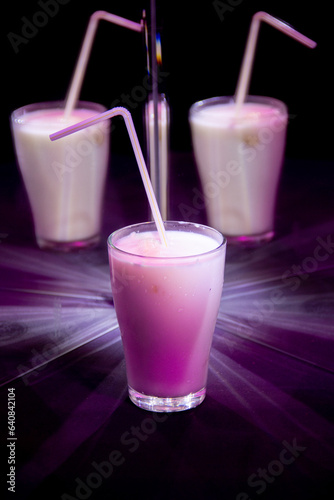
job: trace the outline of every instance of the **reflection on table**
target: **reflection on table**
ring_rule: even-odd
[[[334,446],[334,250],[333,217],[321,203],[316,217],[313,210],[318,201],[307,200],[292,213],[291,206],[308,190],[307,177],[299,192],[294,193],[295,178],[283,183],[277,215],[279,231],[272,242],[253,248],[228,247],[225,284],[211,353],[207,397],[197,409],[175,414],[155,414],[138,409],[128,400],[122,344],[112,301],[105,239],[96,249],[76,253],[62,254],[41,251],[34,244],[32,231],[26,230],[26,238],[21,240],[17,229],[27,215],[18,213],[15,207],[15,196],[7,199],[7,209],[12,201],[13,230],[6,224],[0,230],[5,235],[0,244],[1,349],[0,378],[4,396],[9,388],[15,388],[17,451],[16,476],[16,498],[35,498],[38,494],[51,499],[96,498],[198,499],[329,499],[333,496]],[[186,186],[192,158],[182,154],[174,156],[174,165],[183,165],[184,170],[178,170],[177,188],[173,191],[173,215],[176,219],[181,202],[190,206],[193,194]],[[110,196],[110,190],[107,194],[103,237],[113,229],[112,225],[129,223],[130,206]],[[117,175],[117,188],[110,186],[111,191],[135,199],[138,218],[148,212],[138,183],[124,185]],[[318,191],[322,201],[330,199],[324,187]],[[205,213],[196,213],[201,222],[205,222]],[[7,407],[1,404],[4,419]],[[194,177],[189,186],[197,185]]]

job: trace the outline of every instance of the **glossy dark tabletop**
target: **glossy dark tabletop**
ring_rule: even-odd
[[[36,247],[27,199],[19,177],[13,173],[16,165],[6,165],[13,172],[1,194],[0,299],[1,452],[4,457],[2,471],[9,472],[10,443],[15,451],[15,492],[8,498],[25,499],[180,499],[235,500],[273,499],[320,500],[333,498],[334,450],[334,239],[333,164],[325,161],[285,160],[276,213],[276,235],[272,242],[253,248],[228,247],[224,290],[212,347],[206,400],[196,409],[174,414],[154,414],[135,407],[128,399],[123,351],[111,295],[106,243],[107,235],[119,226],[148,219],[148,208],[134,158],[115,155],[112,160],[104,204],[102,239],[98,248],[77,253],[61,254],[41,250]],[[178,153],[171,156],[170,219],[182,219],[184,204],[191,208],[198,181],[191,153]],[[15,394],[15,436],[10,437],[6,428],[9,394]],[[204,210],[196,211],[188,219],[206,223]]]

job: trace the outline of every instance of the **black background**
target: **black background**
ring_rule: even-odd
[[[171,147],[175,150],[190,150],[191,144],[187,116],[190,105],[197,100],[218,95],[229,95],[234,93],[252,14],[261,9],[284,20],[318,43],[316,50],[309,49],[264,23],[261,27],[249,93],[275,97],[286,102],[291,116],[286,156],[291,158],[328,160],[332,158],[333,79],[332,74],[332,27],[330,3],[298,0],[229,0],[219,2],[204,0],[191,1],[159,0],[157,4],[159,25],[162,35],[163,71],[169,73],[162,84],[171,104]],[[26,43],[20,43],[15,50],[8,33],[22,36],[25,18],[32,22],[38,18],[37,13],[43,10],[38,0],[26,0],[8,3],[1,21],[2,85],[3,104],[1,114],[2,164],[12,163],[14,159],[9,123],[9,115],[15,108],[33,102],[65,98],[75,64],[90,15],[96,10],[106,10],[139,23],[143,8],[149,9],[149,2],[134,0],[124,2],[64,0],[57,13],[48,19]],[[80,97],[84,100],[97,101],[110,108],[115,100],[130,94],[136,86],[142,86],[146,73],[146,60],[142,35],[102,21],[98,29]],[[121,125],[113,134],[112,151],[130,151],[125,131]],[[140,134],[142,123],[142,102],[130,108]],[[223,13],[223,3],[228,8]]]

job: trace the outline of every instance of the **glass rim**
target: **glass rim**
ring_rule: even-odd
[[[133,229],[133,231],[141,226],[147,228],[151,225],[156,231],[156,226],[154,221],[141,222],[133,224],[117,229],[110,234],[107,239],[108,248],[115,250],[121,254],[127,255],[129,257],[133,257],[145,260],[146,259],[154,259],[155,261],[164,260],[177,260],[182,259],[182,260],[198,258],[199,257],[206,256],[221,250],[227,246],[227,238],[218,230],[209,226],[199,223],[183,221],[177,221],[169,220],[164,222],[164,227],[167,224],[172,224],[176,226],[180,226],[182,225],[195,227],[209,231],[220,236],[223,240],[219,243],[217,240],[217,246],[213,249],[200,253],[183,256],[150,256],[138,254],[120,249],[110,240],[124,230],[129,230]]]
[[[216,103],[224,101],[224,103],[235,103],[235,95],[229,95],[227,96],[218,96],[207,98],[197,101],[190,106],[189,111],[189,116],[197,112],[197,110],[203,108],[201,107],[213,105]],[[283,109],[286,114],[288,110],[286,103],[279,99],[273,97],[260,95],[253,95],[251,94],[246,96],[245,102],[254,102],[271,103],[277,106],[277,108]]]
[[[65,109],[66,99],[58,99],[60,100],[43,101],[30,103],[19,107],[15,109],[11,112],[11,119],[14,120],[18,116],[40,109]],[[82,109],[86,106],[89,110],[95,108],[98,112],[108,110],[103,104],[91,101],[82,100],[78,100],[74,109]]]

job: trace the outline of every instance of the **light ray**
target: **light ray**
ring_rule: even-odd
[[[107,374],[97,387],[68,415],[66,419],[62,421],[62,425],[57,429],[43,442],[20,472],[20,484],[30,485],[30,478],[38,475],[39,482],[41,482],[63,464],[80,446],[109,421],[112,415],[126,397],[127,391],[127,386],[125,382],[124,364],[121,360],[114,369],[112,373]],[[72,432],[77,426],[80,421],[80,426],[81,432]],[[60,447],[58,443],[66,443],[66,445]],[[96,418],[96,409],[98,409],[98,418]],[[53,449],[57,449],[57,453],[53,453]],[[94,411],[92,416],[92,407]]]
[[[334,447],[326,440],[326,436],[333,436],[334,426],[311,409],[299,401],[255,373],[244,367],[220,350],[212,349],[210,371],[213,376],[218,379],[222,389],[213,393],[212,397],[242,417],[258,428],[280,440],[284,435],[286,440],[297,436],[307,443],[307,453],[313,461],[321,460],[321,463],[326,463],[328,467],[332,467],[334,456]],[[252,352],[248,345],[247,351],[251,357]],[[236,349],[240,351],[243,347],[237,344]],[[277,364],[281,369],[281,360]],[[320,438],[318,429],[322,429]],[[241,397],[241,393],[248,396]],[[287,372],[290,367],[286,366]]]
[[[103,336],[120,341],[117,321],[112,302],[108,261],[106,255],[92,252],[71,255],[47,253],[36,249],[25,249],[2,245],[0,249],[0,270],[2,279],[0,285],[0,343],[1,347],[0,356],[1,363],[0,386],[21,377],[26,384],[32,383],[40,371],[49,363]]]
[[[333,224],[327,223],[321,226],[311,227],[254,249],[228,248],[224,290],[218,317],[216,337],[219,342],[227,331],[238,339],[244,339],[325,370],[334,372],[334,291],[334,255],[329,252],[328,258],[321,253],[323,260],[315,260],[315,249],[320,242],[326,242],[331,234]],[[104,335],[115,335],[120,339],[111,295],[109,269],[106,251],[99,250],[69,254],[57,254],[44,252],[36,248],[18,248],[5,243],[0,248],[0,270],[2,274],[0,285],[0,315],[1,325],[0,330],[2,382],[20,376],[18,365],[23,365],[21,376],[31,373],[50,362]],[[293,266],[300,266],[302,271],[291,273],[288,281],[283,278],[285,272],[299,268]],[[46,359],[38,359],[44,353],[49,355]]]

